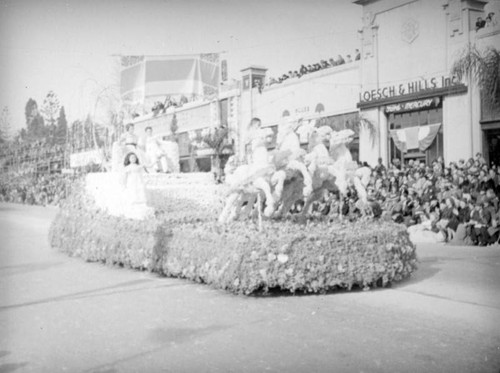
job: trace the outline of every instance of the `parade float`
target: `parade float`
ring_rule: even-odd
[[[256,121],[249,130],[250,159],[243,163],[233,158],[226,163],[226,183],[217,185],[210,173],[142,173],[139,181],[135,180],[137,166],[132,173],[124,169],[103,173],[88,174],[73,190],[70,196],[63,204],[51,228],[50,241],[52,246],[72,256],[80,257],[90,262],[99,262],[141,270],[149,270],[163,275],[184,278],[240,294],[266,293],[271,290],[294,292],[325,292],[336,289],[369,288],[386,285],[408,278],[416,268],[416,252],[404,226],[370,217],[370,203],[367,199],[364,184],[346,146],[352,135],[349,130],[337,132],[325,127],[316,128],[311,135],[309,153],[300,148],[293,125],[283,127],[276,149],[270,153],[266,146],[270,133]],[[363,217],[354,221],[313,217],[309,213],[309,207],[326,189],[344,195],[349,185],[356,190]],[[301,213],[291,215],[290,208],[298,201],[303,201],[304,207]],[[134,178],[132,195],[128,189],[130,177]],[[144,195],[137,191],[137,183],[142,184]]]

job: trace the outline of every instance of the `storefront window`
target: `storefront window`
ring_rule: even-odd
[[[404,129],[442,123],[442,108],[438,108],[434,109],[400,113],[389,113],[388,118],[389,130],[393,130]],[[408,149],[408,151],[404,153],[397,147],[392,137],[388,133],[389,139],[389,158],[391,161],[396,158],[401,160],[402,163],[406,163],[411,159],[422,161],[426,162],[428,164],[439,157],[443,155],[443,131],[441,126],[432,144],[423,152],[418,149]]]

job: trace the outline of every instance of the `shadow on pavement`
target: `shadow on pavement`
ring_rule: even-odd
[[[0,277],[3,277],[18,274],[25,274],[31,272],[47,270],[47,269],[64,264],[63,262],[48,262],[46,263],[28,263],[16,265],[0,267]]]
[[[423,259],[419,260],[417,270],[412,273],[412,276],[400,282],[394,284],[394,288],[402,288],[406,286],[415,284],[433,277],[434,276],[441,271],[440,263],[444,262],[443,258],[435,256],[436,257],[427,257]]]
[[[28,306],[58,302],[89,298],[93,297],[113,295],[121,293],[132,292],[147,289],[151,289],[152,287],[128,289],[101,293],[103,291],[124,287],[127,287],[152,281],[149,279],[140,279],[126,282],[101,288],[78,292],[70,294],[59,296],[23,303],[4,306],[0,306],[0,312],[12,309],[20,308]],[[190,284],[169,284],[153,287],[156,288],[183,286]]]
[[[149,338],[152,342],[161,344],[159,347],[142,352],[119,359],[112,362],[85,370],[84,372],[101,373],[112,373],[120,371],[114,367],[114,365],[126,363],[160,351],[170,347],[172,345],[181,344],[192,340],[196,338],[202,338],[217,332],[223,331],[232,327],[231,325],[213,325],[208,327],[196,328],[157,328],[151,331]]]
[[[7,373],[14,372],[14,371],[27,365],[29,364],[25,362],[21,363],[9,363],[1,364],[0,367],[0,373]]]

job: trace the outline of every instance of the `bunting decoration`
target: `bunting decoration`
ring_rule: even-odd
[[[404,129],[390,130],[390,134],[396,146],[401,152],[405,153],[409,150],[418,149],[423,152],[431,146],[441,126],[441,122],[437,124],[434,124],[422,126],[409,127]]]

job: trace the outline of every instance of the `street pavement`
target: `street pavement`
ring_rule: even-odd
[[[48,247],[48,229],[57,209],[0,203],[0,373],[13,372],[327,372],[500,372],[500,247],[451,247],[443,245],[417,245],[420,266],[412,278],[387,288],[368,291],[334,292],[324,295],[279,295],[252,297],[238,296],[185,280],[159,277],[149,273],[85,262],[78,258],[71,258]]]

